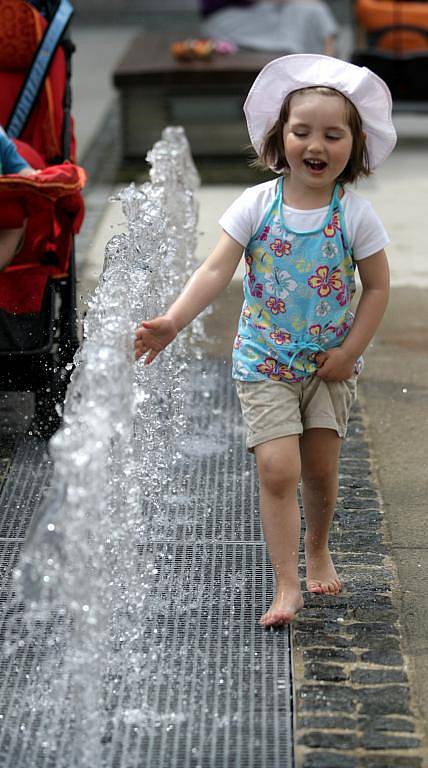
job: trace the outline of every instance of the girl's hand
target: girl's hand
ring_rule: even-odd
[[[350,358],[342,348],[338,347],[317,354],[316,359],[318,367],[317,375],[325,381],[343,381],[351,378],[354,372],[355,358]]]
[[[165,347],[174,340],[177,335],[178,330],[173,321],[166,316],[159,316],[149,321],[143,321],[137,329],[135,340],[135,357],[137,361],[143,354],[148,353],[143,364],[149,365]]]

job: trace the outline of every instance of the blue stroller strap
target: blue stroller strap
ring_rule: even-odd
[[[64,32],[75,10],[69,0],[60,0],[55,14],[50,23],[38,48],[33,61],[6,127],[9,137],[18,138],[26,124],[30,113],[35,103],[48,71],[50,64],[60,42]]]

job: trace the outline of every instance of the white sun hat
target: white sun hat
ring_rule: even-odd
[[[392,151],[398,138],[391,118],[392,101],[389,89],[385,82],[370,70],[332,57],[314,54],[294,54],[275,59],[263,68],[252,85],[244,105],[244,111],[251,141],[258,155],[266,134],[273,126],[279,116],[281,107],[286,96],[297,90],[313,86],[327,86],[340,92],[352,102],[359,112],[364,129],[371,170],[380,165]]]

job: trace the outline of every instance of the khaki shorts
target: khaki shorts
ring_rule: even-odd
[[[247,429],[247,448],[251,451],[259,444],[278,438],[296,434],[301,435],[304,430],[315,428],[326,428],[335,430],[341,438],[345,437],[351,407],[356,398],[357,382],[356,376],[341,382],[325,382],[315,374],[298,383],[276,382],[268,379],[254,382],[236,381],[237,391]]]

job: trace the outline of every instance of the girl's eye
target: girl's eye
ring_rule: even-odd
[[[307,136],[307,133],[305,132],[297,131],[293,131],[294,135],[298,137],[303,137]]]
[[[339,140],[340,137],[336,135],[327,135],[326,138],[330,140]]]

